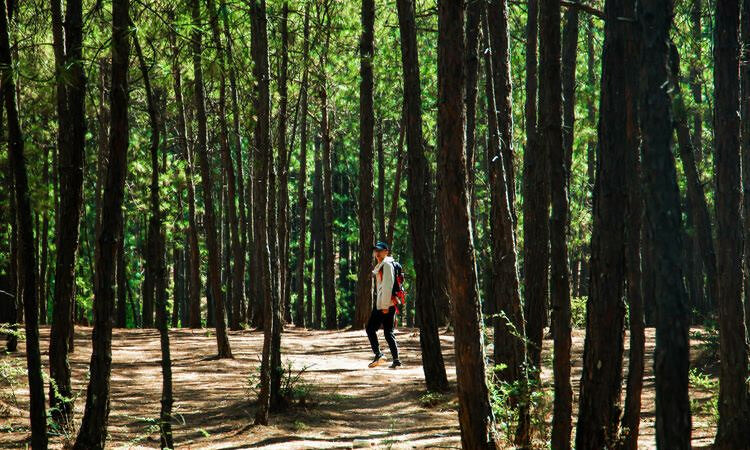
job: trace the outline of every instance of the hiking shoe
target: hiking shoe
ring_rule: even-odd
[[[394,369],[402,366],[402,362],[401,364],[400,360],[394,360],[390,366],[390,368]]]
[[[372,361],[373,362],[369,363],[368,367],[371,368],[375,367],[381,364],[384,360],[384,355],[385,354],[381,353],[377,355],[376,355]]]

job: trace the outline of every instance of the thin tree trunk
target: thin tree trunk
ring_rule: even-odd
[[[303,54],[302,58],[303,70],[302,84],[300,88],[301,104],[300,149],[300,167],[298,180],[299,234],[298,243],[299,249],[297,265],[297,301],[294,322],[296,326],[311,326],[310,316],[307,315],[308,320],[304,320],[305,276],[306,255],[307,215],[307,157],[308,135],[307,119],[308,111],[308,90],[309,70],[308,66],[310,25],[309,21],[310,9],[310,2],[305,2],[303,37]],[[309,303],[307,311],[311,311]]]
[[[377,149],[378,171],[378,181],[377,204],[376,212],[377,228],[376,233],[380,240],[384,239],[385,235],[385,199],[386,181],[385,168],[384,133],[384,127],[382,119],[378,121],[377,130]]]
[[[193,0],[192,7],[192,20],[195,25],[192,29],[192,45],[195,80],[194,84],[196,116],[198,127],[197,152],[199,157],[205,209],[204,221],[208,254],[208,283],[214,308],[214,320],[216,325],[217,353],[219,358],[231,358],[232,354],[226,332],[223,300],[221,295],[220,280],[220,266],[219,247],[214,203],[213,184],[207,146],[207,126],[202,65],[202,32],[199,25],[201,17],[199,0]]]
[[[407,206],[414,267],[416,275],[416,296],[415,305],[419,319],[422,360],[427,388],[432,391],[445,391],[448,385],[438,332],[435,301],[438,297],[435,270],[435,260],[433,248],[434,238],[434,212],[430,170],[423,146],[421,85],[419,71],[415,17],[415,5],[413,0],[397,0],[401,45],[402,67],[404,82],[404,93],[408,170]],[[471,299],[461,299],[461,301],[471,301]],[[462,60],[457,63],[462,67]]]
[[[373,71],[375,4],[374,0],[362,0],[361,11],[362,33],[360,39],[360,104],[359,169],[359,197],[358,208],[359,230],[359,257],[356,298],[352,329],[362,329],[367,323],[373,306],[371,269],[372,263],[372,247],[374,243],[373,218],[373,157],[374,111],[373,99],[374,79]],[[381,199],[384,188],[384,177],[379,183],[378,205],[381,205]],[[379,141],[379,168],[382,172],[382,135]],[[379,224],[382,215],[379,208]]]
[[[739,84],[740,56],[739,30],[740,6],[738,0],[727,0],[715,3],[714,48],[714,147],[714,157],[716,188],[717,251],[717,271],[720,277],[718,303],[719,316],[720,366],[719,421],[714,447],[719,450],[745,447],[750,440],[750,400],[747,387],[748,369],[748,346],[744,319],[742,253],[743,232],[741,220],[741,206],[742,200],[740,142],[740,88]]]
[[[636,96],[637,42],[634,21],[621,18],[635,18],[635,2],[631,0],[607,0],[605,4],[605,35],[602,66],[599,135],[593,211],[593,230],[591,240],[591,281],[587,309],[586,338],[584,348],[584,363],[581,381],[576,441],[576,449],[600,449],[615,442],[619,430],[625,308],[623,303],[626,260],[626,208],[628,197],[628,182],[631,176],[625,168],[630,154],[638,149],[638,134],[636,118]]]
[[[2,68],[2,92],[8,123],[8,147],[9,163],[12,172],[16,207],[15,216],[19,232],[20,282],[23,286],[23,304],[25,323],[26,356],[29,390],[31,445],[32,449],[47,449],[45,400],[38,326],[39,310],[37,284],[37,273],[32,224],[32,215],[23,135],[20,124],[14,76],[12,70],[13,65],[10,46],[8,18],[5,2],[0,9],[0,64]]]
[[[688,390],[689,351],[690,347],[688,335],[690,325],[687,294],[683,280],[682,215],[680,209],[680,197],[674,158],[671,148],[673,129],[671,112],[669,58],[670,46],[669,35],[672,24],[673,8],[671,3],[654,0],[642,0],[638,7],[642,36],[640,80],[641,80],[640,110],[643,141],[642,146],[646,215],[654,252],[655,296],[657,309],[656,340],[654,363],[656,390],[656,443],[659,448],[691,448],[691,423]]]
[[[456,0],[439,2],[438,9],[438,80],[440,102],[438,106],[438,178],[441,184],[438,190],[439,215],[444,232],[443,239],[447,261],[462,261],[466,264],[455,265],[447,273],[449,295],[454,303],[455,349],[457,357],[457,378],[462,447],[469,449],[484,449],[499,448],[499,442],[495,442],[494,421],[488,395],[482,334],[480,327],[481,318],[468,199],[465,142],[465,116],[464,103],[465,75],[463,69],[465,47],[463,2]]]
[[[280,74],[278,82],[279,93],[278,136],[277,140],[278,150],[278,203],[278,219],[277,224],[279,253],[278,251],[280,286],[279,293],[284,316],[289,314],[288,308],[285,302],[287,297],[288,283],[287,269],[289,260],[287,249],[287,237],[289,232],[288,215],[288,201],[289,197],[288,186],[288,166],[287,162],[289,150],[287,143],[288,101],[288,89],[287,85],[289,60],[289,48],[288,26],[289,4],[285,1],[282,8],[280,31],[281,47],[281,61]]]
[[[320,329],[322,324],[323,272],[322,268],[323,262],[322,258],[323,228],[323,196],[322,167],[320,134],[315,136],[315,146],[313,208],[313,216],[311,222],[311,231],[314,248],[314,279],[315,287],[313,328]]]
[[[46,324],[48,312],[47,309],[48,297],[47,286],[48,278],[49,222],[49,210],[48,206],[49,198],[48,192],[49,178],[49,146],[45,146],[44,153],[42,180],[44,188],[43,200],[44,204],[42,214],[41,234],[36,237],[40,241],[41,249],[39,259],[39,275],[38,292],[40,308],[40,324]]]
[[[403,147],[405,135],[405,102],[401,116],[399,128],[399,133],[396,157],[396,171],[393,185],[393,189],[386,236],[386,241],[392,246],[398,214],[399,200],[401,196],[401,182],[403,170],[406,158],[404,156]]]
[[[109,412],[112,318],[114,305],[115,261],[118,245],[123,233],[122,208],[125,178],[127,167],[126,160],[129,137],[128,106],[128,65],[130,49],[129,35],[130,31],[129,0],[113,0],[111,102],[111,114],[109,163],[102,201],[101,228],[97,241],[95,262],[97,275],[93,306],[94,322],[90,376],[83,419],[74,447],[76,449],[103,449],[106,441]]]
[[[52,2],[52,9],[57,81],[58,149],[58,169],[60,184],[60,212],[56,222],[57,229],[55,279],[53,305],[53,322],[50,334],[50,377],[54,382],[49,393],[51,407],[56,413],[52,415],[62,426],[67,426],[72,418],[72,403],[62,399],[72,399],[71,375],[68,354],[72,352],[73,320],[75,301],[75,276],[76,256],[79,243],[79,229],[83,205],[83,173],[86,126],[84,105],[86,82],[82,58],[82,4],[80,0],[72,0],[66,4],[65,20],[63,21],[60,2],[56,0]]]

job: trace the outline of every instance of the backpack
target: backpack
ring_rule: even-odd
[[[397,308],[398,309],[398,305],[405,306],[406,302],[406,292],[404,289],[404,284],[405,278],[403,269],[402,265],[398,262],[394,260],[392,263],[394,270],[394,282],[392,290],[392,296],[395,300]]]

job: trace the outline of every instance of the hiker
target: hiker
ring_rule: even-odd
[[[397,312],[397,303],[395,295],[393,294],[394,284],[398,283],[396,271],[396,262],[389,254],[389,246],[384,242],[378,241],[373,248],[373,255],[378,262],[372,272],[376,279],[377,293],[375,305],[368,322],[366,330],[375,357],[369,365],[370,368],[380,365],[384,360],[384,355],[380,350],[377,334],[377,330],[382,326],[384,330],[385,339],[388,344],[392,358],[391,368],[396,368],[402,366],[398,354],[398,348],[394,334],[395,316]]]

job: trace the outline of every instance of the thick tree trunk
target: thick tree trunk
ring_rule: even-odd
[[[92,345],[93,349],[90,364],[90,376],[83,419],[74,447],[76,449],[103,449],[106,441],[109,410],[110,376],[112,358],[111,347],[112,319],[114,304],[115,264],[117,249],[123,234],[122,207],[127,166],[126,161],[129,137],[128,106],[129,99],[128,80],[128,65],[130,49],[129,35],[130,31],[129,0],[117,0],[113,2],[112,51],[112,82],[110,108],[111,114],[109,163],[102,201],[101,230],[97,237],[96,256],[96,283],[94,292]]]
[[[448,385],[438,332],[435,302],[438,296],[435,268],[436,263],[433,250],[434,236],[434,211],[430,169],[423,149],[421,89],[415,18],[415,6],[413,0],[397,0],[404,85],[404,97],[408,168],[407,206],[417,293],[415,302],[420,328],[420,342],[425,379],[428,390],[443,391],[447,389]],[[458,64],[463,68],[463,61],[459,60]],[[463,42],[463,37],[458,38]]]
[[[440,184],[438,191],[438,203],[447,261],[462,261],[466,264],[455,265],[447,274],[449,296],[454,303],[455,349],[457,357],[457,379],[462,447],[469,449],[482,449],[499,448],[499,442],[495,442],[494,421],[489,399],[485,368],[485,359],[481,327],[481,313],[477,286],[466,171],[464,92],[465,86],[464,63],[464,19],[463,2],[456,0],[440,1],[438,8],[438,74],[439,96],[442,100],[438,107],[438,177]]]
[[[740,129],[740,143],[742,167],[743,207],[743,232],[745,237],[750,235],[750,210],[750,119],[750,82],[750,70],[747,63],[747,57],[750,52],[750,0],[743,0],[741,7],[740,29],[742,50],[742,60],[740,68],[740,94],[741,98],[740,111],[741,122]],[[750,286],[745,278],[744,290],[745,326],[746,330],[750,329]],[[744,271],[750,271],[750,241],[746,238],[744,242]]]
[[[64,24],[59,0],[52,1],[53,31],[55,50],[57,85],[58,145],[58,170],[60,182],[60,212],[56,221],[57,231],[55,276],[53,306],[53,321],[50,338],[50,377],[58,388],[50,387],[50,405],[56,413],[52,415],[62,426],[68,426],[72,416],[72,402],[60,400],[72,398],[71,376],[68,355],[72,350],[70,343],[73,335],[73,317],[75,301],[75,274],[76,258],[79,242],[79,230],[83,201],[83,173],[86,126],[85,115],[85,94],[86,82],[82,58],[82,4],[80,0],[67,1]]]
[[[279,313],[278,296],[272,295],[271,260],[268,236],[270,232],[267,222],[269,193],[268,181],[272,158],[272,153],[270,133],[270,97],[266,6],[265,0],[253,0],[251,5],[252,19],[252,36],[251,49],[254,62],[253,73],[258,83],[258,88],[254,101],[257,121],[254,132],[255,158],[254,221],[255,253],[260,271],[257,275],[259,279],[261,298],[257,300],[262,302],[264,315],[264,337],[262,359],[260,371],[260,390],[255,420],[256,424],[267,425],[271,396],[271,371],[279,368],[272,367],[273,341],[273,328],[276,323],[273,316]]]
[[[740,7],[738,0],[728,0],[716,3],[715,10],[714,43],[714,133],[714,157],[716,188],[717,248],[717,271],[720,277],[718,302],[720,337],[720,371],[719,416],[718,429],[714,446],[718,449],[743,448],[750,440],[750,400],[747,387],[748,369],[748,353],[742,292],[743,286],[742,253],[743,231],[741,221],[741,186],[739,73],[740,67],[739,21]]]
[[[302,84],[300,88],[301,104],[300,149],[299,159],[300,163],[297,191],[299,214],[299,233],[298,244],[299,250],[297,264],[297,295],[294,322],[295,326],[311,326],[310,316],[305,320],[304,300],[305,296],[305,267],[308,257],[306,257],[307,225],[307,157],[308,135],[307,117],[308,113],[308,90],[309,70],[308,66],[310,25],[309,21],[310,9],[309,3],[305,3],[303,38],[303,54],[302,58],[303,70]],[[311,311],[309,303],[307,311]]]
[[[359,112],[360,125],[359,148],[359,197],[358,208],[359,230],[359,256],[355,308],[352,329],[363,329],[367,322],[373,306],[371,269],[372,265],[372,247],[374,243],[373,218],[373,139],[374,130],[373,77],[375,1],[371,0],[362,0],[361,11],[362,33],[360,39],[360,108]],[[383,167],[381,159],[382,153],[382,136],[379,141],[379,170]],[[378,206],[382,195],[384,178],[379,183]],[[378,208],[380,220],[381,208]]]
[[[208,283],[214,308],[214,319],[216,327],[217,353],[219,358],[231,358],[232,354],[226,332],[224,312],[224,305],[221,293],[220,280],[220,262],[216,215],[215,216],[213,185],[211,169],[208,156],[207,141],[207,121],[206,117],[202,65],[202,32],[199,25],[201,17],[199,0],[193,0],[192,7],[192,19],[195,25],[192,32],[192,45],[195,80],[194,86],[195,96],[196,120],[198,125],[197,150],[199,158],[205,208],[204,221],[208,254]]]
[[[1,81],[3,101],[7,115],[9,164],[12,174],[16,208],[15,218],[19,231],[20,282],[23,286],[23,301],[26,347],[26,356],[29,390],[31,445],[32,449],[47,449],[45,400],[38,327],[39,311],[37,284],[37,272],[32,223],[32,215],[23,135],[20,124],[14,76],[12,70],[13,65],[10,47],[9,28],[5,2],[0,9],[0,64],[3,68]]]
[[[524,277],[525,310],[526,314],[529,362],[538,375],[541,365],[541,353],[543,330],[547,320],[549,293],[548,289],[549,239],[549,210],[548,157],[546,153],[546,147],[539,139],[537,127],[537,48],[538,0],[528,0],[526,59],[526,147],[523,158],[523,188]]]
[[[671,148],[673,129],[671,112],[669,58],[670,46],[669,35],[672,24],[673,10],[672,3],[655,0],[644,0],[639,3],[639,20],[642,36],[640,80],[641,80],[640,113],[643,141],[642,146],[646,212],[646,223],[649,228],[653,247],[656,303],[657,308],[656,343],[654,358],[654,370],[656,382],[656,443],[659,448],[690,448],[691,442],[690,400],[688,395],[689,341],[688,334],[690,325],[687,293],[683,280],[682,215],[680,209],[680,197],[674,158]]]
[[[591,240],[590,294],[588,300],[583,372],[581,381],[576,443],[578,449],[600,449],[615,442],[619,429],[625,306],[623,302],[626,260],[626,208],[628,197],[628,181],[633,179],[626,169],[629,154],[637,151],[636,95],[637,43],[634,20],[622,20],[623,17],[635,19],[634,0],[607,0],[605,4],[605,35],[603,55],[596,174],[593,202],[593,230]]]
[[[562,51],[560,13],[560,2],[556,0],[540,0],[540,25],[539,125],[538,134],[540,147],[548,158],[551,205],[551,219],[549,223],[551,268],[551,315],[554,344],[554,400],[551,442],[555,449],[569,449],[572,429],[572,387],[570,382],[571,362],[571,315],[567,236],[568,220],[568,152],[563,137],[563,104],[561,55]]]

